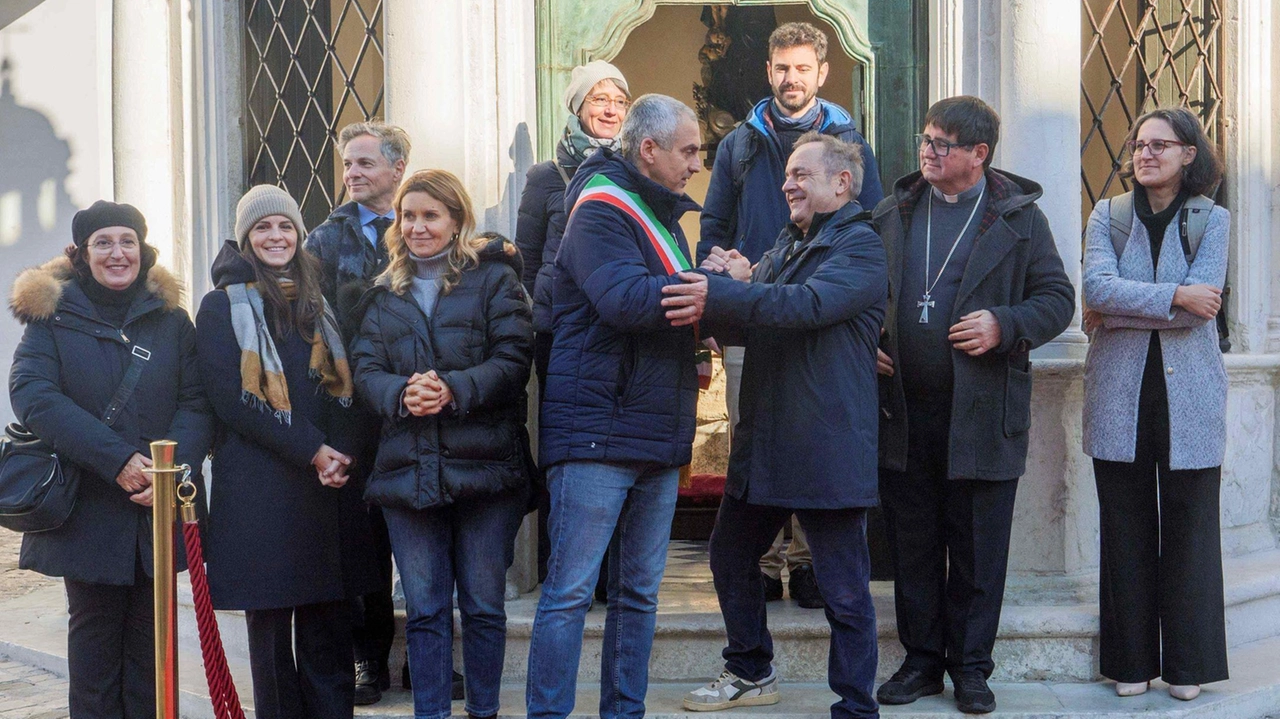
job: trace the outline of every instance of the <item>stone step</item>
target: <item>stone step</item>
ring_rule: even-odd
[[[1118,700],[1109,682],[1051,682],[1045,681],[993,682],[1000,706],[992,716],[1025,719],[1084,717],[1096,719],[1155,719],[1193,717],[1200,719],[1261,719],[1280,715],[1280,636],[1234,645],[1230,654],[1232,680],[1208,686],[1201,698],[1189,704],[1170,699],[1159,683],[1145,696]],[[64,596],[60,587],[52,586],[0,604],[0,655],[65,676],[66,613]],[[799,681],[783,672],[782,701],[777,705],[716,713],[726,719],[816,719],[829,716],[827,707],[835,698],[822,684]],[[212,712],[200,662],[198,645],[188,637],[180,637],[180,683],[182,691],[182,716],[194,719],[212,719]],[[649,690],[648,715],[661,718],[689,715],[681,709],[681,697],[713,673],[690,681],[654,681]],[[926,698],[906,707],[883,707],[884,716],[930,718],[957,715],[949,689],[943,696]],[[357,708],[357,717],[412,717],[410,694],[395,690],[376,706]],[[1238,637],[1244,629],[1237,625],[1260,620],[1273,596],[1235,605],[1231,633]],[[502,699],[502,717],[523,717],[523,682],[508,678]],[[233,654],[230,667],[245,706],[252,707],[252,692],[246,656]],[[575,717],[595,717],[598,698],[595,682],[583,680],[580,686]],[[220,617],[228,647],[236,646],[234,615]],[[462,713],[462,703],[454,703],[455,712]],[[1262,572],[1264,563],[1253,567]]]
[[[1097,643],[1098,621],[1096,601],[1063,604],[1018,604],[1012,593],[1003,611],[994,656],[997,665],[993,680],[1004,682],[1088,682],[1097,678]],[[722,670],[721,652],[725,644],[724,626],[710,584],[665,582],[660,597],[656,636],[649,670],[653,681],[692,682],[715,676]],[[1228,559],[1225,564],[1228,641],[1230,647],[1280,635],[1280,550]],[[799,682],[826,682],[829,632],[823,611],[803,609],[789,600],[769,603],[769,620],[775,646],[775,663],[782,676]],[[507,601],[508,639],[503,680],[523,683],[537,598],[537,592]],[[871,583],[877,612],[880,680],[886,679],[902,662],[903,651],[897,640],[891,582]],[[605,611],[599,604],[587,614],[579,676],[583,682],[598,682]],[[229,656],[246,658],[248,645],[241,613],[219,612],[219,621]],[[185,642],[198,640],[185,577],[180,582],[179,602],[186,607],[180,618],[179,634]],[[397,611],[397,642],[392,652],[392,673],[397,676],[404,656],[403,611]],[[461,666],[460,643],[455,641],[455,664]],[[455,639],[461,635],[455,614]]]

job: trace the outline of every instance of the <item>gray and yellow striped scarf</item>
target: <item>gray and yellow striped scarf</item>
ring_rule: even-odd
[[[242,402],[271,409],[276,418],[286,424],[291,422],[291,405],[281,359],[271,336],[262,298],[254,282],[229,285],[225,288],[230,301],[231,322],[241,352]],[[322,316],[317,318],[309,365],[309,376],[319,380],[322,388],[344,406],[350,406],[353,394],[352,376],[334,313],[328,303],[324,300]],[[293,281],[281,280],[281,286],[290,301],[297,296]]]

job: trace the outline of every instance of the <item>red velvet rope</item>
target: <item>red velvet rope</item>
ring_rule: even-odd
[[[183,523],[188,570],[192,587],[204,667],[216,719],[245,719],[244,713],[230,673],[211,601],[205,572],[201,541],[197,522]]]

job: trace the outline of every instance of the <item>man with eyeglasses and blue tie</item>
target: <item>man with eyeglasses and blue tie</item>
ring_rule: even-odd
[[[876,693],[881,704],[906,704],[943,691],[944,672],[952,678],[958,707],[963,713],[991,713],[997,702],[987,683],[994,667],[991,655],[1000,618],[1017,481],[1025,470],[1030,420],[1031,380],[1029,351],[1061,334],[1074,316],[1075,292],[1058,253],[1046,217],[1036,204],[1043,191],[1037,183],[990,167],[999,134],[999,116],[977,97],[960,96],[937,101],[926,113],[923,133],[917,136],[920,171],[901,178],[872,214],[888,256],[890,295],[880,347],[880,493],[894,566],[896,623],[907,657],[899,670]]]

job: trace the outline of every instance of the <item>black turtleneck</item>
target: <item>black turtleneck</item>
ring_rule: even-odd
[[[1136,215],[1146,228],[1150,236],[1150,248],[1153,268],[1157,267],[1165,233],[1170,222],[1175,218],[1190,194],[1185,188],[1180,190],[1175,199],[1163,210],[1157,213],[1152,210],[1146,190],[1143,186],[1135,184],[1134,191],[1134,206]]]
[[[78,284],[102,318],[116,328],[122,328],[127,317],[129,309],[145,283],[145,274],[141,274],[128,288],[121,290],[113,290],[99,283],[91,276],[80,278]]]

